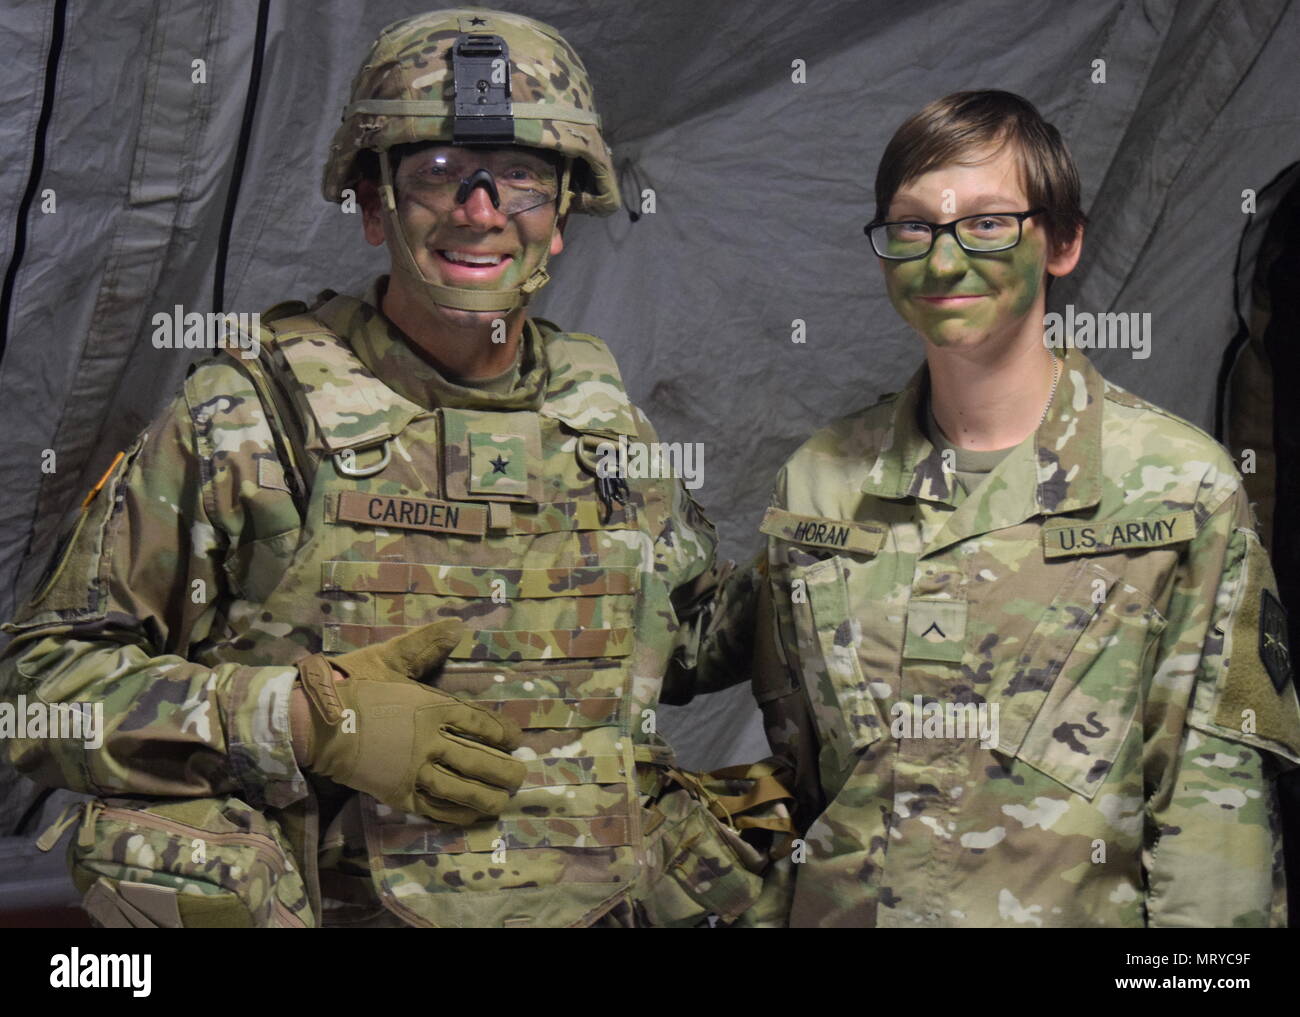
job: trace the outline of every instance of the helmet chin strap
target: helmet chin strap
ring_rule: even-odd
[[[411,283],[414,296],[432,314],[438,306],[460,310],[507,314],[525,305],[550,279],[545,267],[550,255],[549,242],[540,262],[525,281],[516,288],[495,290],[445,286],[432,282],[425,277],[417,264],[397,217],[397,208],[389,158],[386,151],[380,153],[381,183],[380,198],[394,256],[394,267],[405,275]],[[569,206],[570,160],[565,159],[560,184],[558,209],[551,237],[552,243]]]

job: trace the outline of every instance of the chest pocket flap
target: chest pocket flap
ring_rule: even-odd
[[[1142,681],[1147,658],[1166,622],[1142,592],[1092,559],[1080,558],[1068,564],[1066,579],[1036,626],[1010,679],[1001,690],[1000,749],[1091,800],[1098,792],[1123,748],[1140,706]]]

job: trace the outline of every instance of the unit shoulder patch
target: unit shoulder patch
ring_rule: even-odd
[[[1246,551],[1240,566],[1239,588],[1225,644],[1227,663],[1222,675],[1211,722],[1218,734],[1268,748],[1300,764],[1300,707],[1294,686],[1288,646],[1286,613],[1273,590],[1268,556],[1253,531],[1245,531]]]

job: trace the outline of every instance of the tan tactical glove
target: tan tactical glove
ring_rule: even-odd
[[[509,720],[415,681],[439,666],[462,636],[463,624],[455,619],[433,622],[389,641],[335,657],[314,654],[298,661],[301,686],[310,705],[310,725],[304,761],[307,768],[363,792],[396,809],[462,825],[498,815],[525,776],[525,765],[506,754],[519,744],[520,729]],[[336,682],[335,669],[346,677]]]

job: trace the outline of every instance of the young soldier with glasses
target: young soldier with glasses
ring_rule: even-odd
[[[1078,349],[1053,352],[1044,341],[1045,284],[1076,267],[1084,235],[1077,172],[1058,132],[1018,95],[991,91],[959,93],[932,103],[901,126],[884,152],[876,182],[877,215],[867,229],[891,302],[921,340],[925,361],[903,390],[818,432],[784,465],[765,521],[774,666],[755,680],[773,747],[798,769],[801,840],[769,889],[797,926],[1264,926],[1285,924],[1282,859],[1273,777],[1300,760],[1300,718],[1274,580],[1233,461],[1206,433],[1103,379]]]

